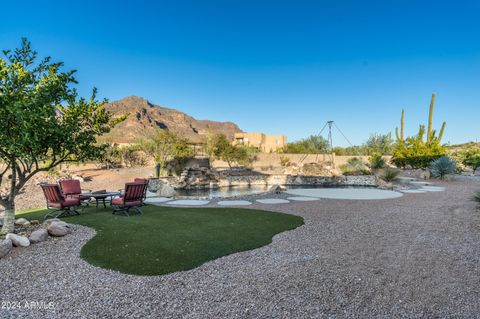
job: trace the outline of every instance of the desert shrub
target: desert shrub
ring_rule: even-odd
[[[479,167],[480,169],[480,148],[478,147],[470,147],[460,152],[459,153],[460,158],[462,164],[472,169],[474,174]]]
[[[284,153],[295,154],[319,154],[328,152],[329,144],[326,139],[319,135],[312,135],[308,137],[298,141],[289,143],[278,152]]]
[[[392,137],[390,133],[386,134],[382,134],[372,133],[369,138],[362,146],[366,153],[372,155],[376,153],[383,155],[391,154],[393,147],[394,143]]]
[[[290,161],[290,159],[289,158],[285,156],[281,156],[280,159],[280,163],[282,167],[288,166],[287,165]]]
[[[432,176],[438,178],[442,179],[446,179],[448,175],[454,174],[456,171],[456,162],[450,158],[446,156],[442,156],[436,160],[431,163],[430,169]]]
[[[122,153],[117,143],[112,143],[106,145],[100,158],[99,157],[99,162],[105,167],[108,169],[113,168],[120,167],[122,163]]]
[[[120,149],[121,156],[122,160],[126,167],[144,166],[148,164],[148,159],[147,154],[143,151],[139,149],[137,145],[133,145],[131,146],[125,147]]]
[[[350,159],[349,159],[346,164],[340,165],[340,171],[341,169],[343,175],[368,175],[371,173],[369,169],[365,163],[359,158],[358,157],[354,157]]]
[[[406,168],[407,167],[416,169],[417,168],[425,169],[429,167],[432,162],[447,154],[445,147],[436,142],[432,142],[429,144],[423,142],[422,131],[420,136],[412,137],[407,138],[404,142],[400,142],[396,144],[393,153],[392,162],[398,167]]]
[[[387,182],[391,182],[397,179],[400,174],[401,171],[399,169],[390,167],[385,167],[382,172],[379,176],[381,179]]]
[[[371,169],[379,169],[384,168],[386,163],[381,154],[377,152],[375,152],[369,157],[369,161]]]
[[[473,200],[480,204],[480,191],[477,191],[473,196]]]

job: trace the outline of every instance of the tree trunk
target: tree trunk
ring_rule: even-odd
[[[5,208],[3,224],[2,228],[0,232],[2,234],[12,233],[14,231],[15,213],[15,207],[16,187],[17,175],[15,158],[13,157],[11,160],[11,176],[10,193],[7,200],[5,202]]]
[[[15,207],[14,202],[9,201],[5,203],[5,209],[4,213],[3,226],[0,232],[0,234],[2,234],[13,233],[14,229],[15,215]]]

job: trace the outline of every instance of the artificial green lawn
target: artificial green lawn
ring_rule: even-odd
[[[123,273],[142,275],[160,275],[194,268],[208,261],[237,252],[249,250],[269,244],[275,234],[298,227],[303,224],[303,219],[299,216],[256,210],[232,208],[184,208],[148,206],[142,208],[144,214],[127,217],[112,214],[110,209],[100,209],[88,208],[79,216],[72,216],[63,218],[66,222],[84,225],[95,229],[98,233],[81,249],[81,257],[96,266],[119,271]],[[45,210],[21,214],[28,219],[38,219],[43,218]]]

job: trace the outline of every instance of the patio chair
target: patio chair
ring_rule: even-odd
[[[142,178],[134,178],[134,179],[133,183],[146,184],[147,186],[144,190],[143,199],[144,200],[146,199],[146,195],[148,188],[148,183],[148,179]],[[125,189],[119,189],[119,192],[124,195]]]
[[[53,217],[57,218],[66,215],[77,215],[81,214],[75,209],[80,205],[80,198],[68,197],[68,198],[63,195],[58,184],[42,184],[41,186],[45,196],[47,204],[47,209],[52,210],[47,214],[45,215],[45,219],[48,217]]]
[[[64,197],[67,198],[76,198],[80,200],[80,202],[85,204],[88,206],[90,199],[86,197],[82,197],[81,194],[82,194],[82,190],[81,185],[79,180],[69,179],[65,179],[67,180],[60,180],[59,183],[60,188]],[[86,191],[91,192],[91,189]]]
[[[124,194],[117,198],[113,198],[111,204],[113,208],[113,214],[120,213],[130,216],[129,214],[131,209],[135,210],[137,213],[142,214],[140,207],[143,206],[143,198],[147,184],[145,183],[125,183],[125,190]]]
[[[146,200],[146,195],[148,187],[148,180],[149,179],[139,178],[135,178],[134,181],[134,183],[146,184],[147,186],[147,187],[145,187],[143,196],[143,200]]]

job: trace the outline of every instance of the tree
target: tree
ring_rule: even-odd
[[[365,143],[364,148],[367,154],[365,155],[371,155],[375,153],[379,153],[381,155],[388,155],[392,153],[393,147],[393,140],[390,134],[381,134],[373,133]]]
[[[226,162],[231,170],[233,164],[237,163],[246,166],[250,164],[254,159],[258,151],[259,150],[255,151],[254,148],[241,145],[232,145],[224,134],[215,134],[210,136],[207,140],[207,152],[211,158],[217,158]]]
[[[329,144],[326,139],[319,135],[312,135],[308,137],[295,142],[289,143],[282,149],[282,153],[299,154],[319,154],[328,152]]]
[[[33,51],[29,42],[23,38],[21,47],[13,51],[3,51],[5,59],[0,57],[0,155],[3,165],[0,172],[0,187],[5,178],[9,180],[9,185],[0,192],[0,204],[5,208],[4,221],[1,233],[5,234],[14,231],[15,207],[15,198],[29,180],[37,173],[50,170],[62,163],[72,161],[83,161],[97,158],[102,154],[104,147],[96,143],[96,138],[110,130],[117,122],[110,119],[110,115],[102,106],[105,101],[99,102],[95,100],[96,88],[90,99],[78,98],[77,91],[70,87],[77,82],[74,76],[75,70],[62,72],[63,62],[51,62],[50,56],[37,63],[37,52]]]
[[[462,164],[469,167],[473,169],[473,175],[480,166],[480,148],[478,147],[470,147],[460,152],[460,155],[462,159]]]
[[[150,155],[153,157],[160,168],[160,174],[163,174],[168,161],[174,159],[184,159],[192,156],[192,152],[187,139],[173,132],[163,129],[157,129],[155,133],[145,140],[141,141],[142,148]]]

